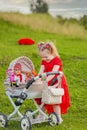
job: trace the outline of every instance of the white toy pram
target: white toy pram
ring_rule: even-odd
[[[49,122],[49,124],[53,126],[54,125],[58,124],[59,120],[58,115],[57,117],[56,113],[50,113],[48,116],[44,111],[43,113],[42,108],[44,105],[44,100],[42,100],[42,104],[40,105],[37,104],[35,100],[35,98],[42,98],[43,93],[45,88],[47,88],[46,76],[56,74],[58,74],[58,78],[57,79],[61,81],[62,73],[63,72],[50,72],[43,74],[34,77],[33,73],[31,76],[31,80],[30,78],[26,84],[20,84],[20,86],[18,87],[13,86],[11,87],[9,79],[9,75],[8,73],[6,79],[4,83],[6,89],[6,93],[11,103],[14,108],[14,110],[11,114],[7,116],[4,114],[0,113],[0,127],[4,127],[6,126],[8,121],[11,120],[21,121],[20,122],[22,130],[30,130],[30,129],[33,123],[34,124],[45,122]],[[31,60],[28,58],[24,56],[20,57],[11,62],[8,69],[13,71],[13,66],[14,68],[15,63],[20,62],[24,71],[32,72],[34,70],[34,66]],[[29,110],[24,113],[26,114],[22,114],[19,110],[20,107],[23,102],[26,98],[28,99],[32,99],[37,109],[35,111]],[[39,119],[35,118],[36,113],[38,113],[38,112],[42,113],[44,115],[44,119]],[[35,82],[35,81],[40,78],[43,78],[42,82]],[[63,91],[60,95],[59,93],[59,97],[63,97],[61,96],[65,93]],[[17,98],[16,102],[14,102],[13,98]],[[17,116],[19,117],[14,117],[15,114],[19,115]],[[60,82],[57,83],[60,84]]]

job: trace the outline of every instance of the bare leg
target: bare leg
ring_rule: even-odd
[[[57,115],[61,115],[61,110],[59,105],[54,105],[53,107],[54,111]]]
[[[59,105],[54,105],[53,108],[55,113],[58,115],[59,119],[59,124],[61,124],[63,120],[62,121],[61,114],[61,109]]]

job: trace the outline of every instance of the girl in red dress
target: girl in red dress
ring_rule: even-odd
[[[46,72],[58,71],[62,71],[62,62],[56,48],[53,43],[49,42],[47,43],[42,42],[38,43],[38,46],[39,54],[42,59],[41,65],[40,69],[39,74]],[[62,82],[62,88],[64,88],[64,94],[62,98],[62,103],[60,104],[51,105],[45,104],[45,108],[48,113],[54,112],[58,115],[59,119],[59,123],[62,123],[63,119],[62,121],[61,114],[63,114],[67,113],[68,109],[70,106],[70,99],[69,95],[68,88],[64,74],[63,73]],[[49,88],[52,81],[52,79],[56,77],[58,75],[49,75],[47,78],[48,86]],[[54,85],[56,88],[56,83]]]

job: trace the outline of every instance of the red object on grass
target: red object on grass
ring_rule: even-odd
[[[18,40],[18,44],[21,45],[31,45],[35,43],[35,41],[29,38],[22,38]]]

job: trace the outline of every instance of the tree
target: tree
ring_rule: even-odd
[[[30,6],[31,11],[34,13],[48,13],[48,4],[43,0],[32,0]]]

